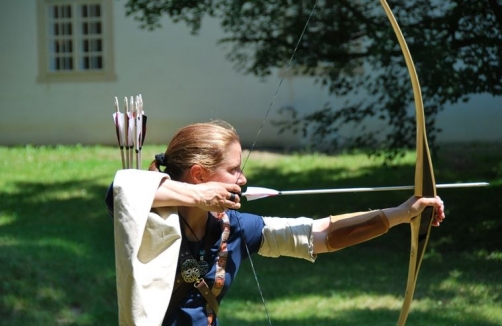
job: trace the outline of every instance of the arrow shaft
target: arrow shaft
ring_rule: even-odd
[[[414,189],[414,186],[390,186],[388,187],[371,187],[349,188],[322,189],[304,190],[299,190],[279,191],[273,194],[267,193],[261,194],[267,196],[286,195],[315,194],[338,193],[361,192],[368,192],[389,191],[412,190]],[[441,189],[452,188],[456,188],[479,187],[488,186],[489,184],[485,182],[475,182],[471,183],[463,183],[441,184],[436,185],[436,188]],[[260,193],[250,193],[246,192],[241,195],[244,196],[250,196],[261,195]]]

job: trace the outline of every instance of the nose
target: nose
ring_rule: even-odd
[[[242,186],[246,184],[247,183],[247,179],[243,173],[241,172],[239,176],[238,175],[237,184],[240,186]]]

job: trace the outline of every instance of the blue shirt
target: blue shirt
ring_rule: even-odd
[[[262,217],[254,214],[243,213],[233,210],[228,210],[227,214],[229,218],[231,231],[227,244],[228,256],[225,271],[225,283],[223,289],[216,299],[220,302],[230,287],[236,276],[242,261],[248,258],[248,254],[245,244],[247,244],[250,254],[258,253],[262,240],[262,231],[264,227],[264,222]],[[163,326],[184,326],[188,325],[199,326],[207,326],[207,319],[205,306],[206,302],[205,300],[196,288],[192,287],[187,294],[181,301],[172,314],[164,317]],[[205,260],[210,264],[210,271],[203,277],[210,288],[213,286],[215,275],[215,262],[219,248],[220,240],[221,228],[216,229],[208,231],[219,233],[212,239],[216,239],[209,252],[205,256]],[[113,186],[109,187],[105,200],[109,213],[113,214]],[[193,242],[189,244],[195,259],[199,260],[195,255],[198,250],[198,243]],[[218,320],[216,319],[213,325],[218,325]],[[201,244],[206,241],[201,239]],[[211,236],[207,232],[205,236]]]

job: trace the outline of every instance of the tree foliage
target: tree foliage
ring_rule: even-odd
[[[283,108],[284,119],[275,123],[283,130],[293,130],[325,144],[328,139],[332,149],[341,143],[340,128],[345,125],[364,126],[365,118],[381,119],[388,128],[379,132],[361,128],[358,136],[343,140],[345,144],[385,151],[391,157],[399,153],[401,149],[414,146],[415,113],[412,109],[413,97],[408,74],[402,54],[392,29],[378,0],[319,0],[294,58],[294,73],[310,75],[338,98],[348,98],[342,107],[333,107],[330,102],[316,111],[300,115],[294,108]],[[444,0],[438,1],[414,0],[410,1],[388,1],[400,24],[415,62],[423,92],[429,139],[432,145],[439,130],[435,124],[435,117],[446,105],[468,100],[471,94],[489,93],[495,95],[502,95],[502,66],[502,13],[500,0]],[[185,22],[195,34],[199,31],[205,16],[218,18],[225,36],[220,42],[230,45],[228,57],[241,72],[267,77],[275,68],[283,68],[291,56],[315,1],[295,0],[183,0],[127,0],[127,13],[138,19],[143,28],[154,29],[159,27],[162,16],[166,15],[175,22]]]

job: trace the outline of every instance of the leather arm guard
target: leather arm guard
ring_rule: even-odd
[[[353,213],[333,216],[330,217],[330,223],[326,240],[326,245],[329,251],[334,251],[366,241],[381,235],[387,232],[389,228],[389,223],[383,211],[379,210]]]

